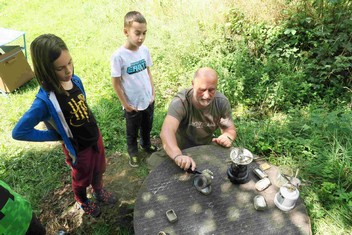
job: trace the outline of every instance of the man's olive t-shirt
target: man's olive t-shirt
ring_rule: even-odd
[[[217,128],[228,128],[232,123],[231,107],[229,101],[224,95],[217,91],[216,92],[213,100],[207,107],[200,109],[194,106],[192,102],[193,89],[187,89],[180,92],[175,96],[168,109],[168,115],[175,117],[180,123],[176,135],[178,146],[182,149],[200,145],[210,144],[212,140],[213,135]]]

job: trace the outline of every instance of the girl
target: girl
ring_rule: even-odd
[[[116,202],[115,196],[103,189],[102,176],[106,168],[106,164],[105,153],[101,134],[94,117],[86,102],[86,97],[83,85],[79,77],[74,74],[74,69],[73,62],[68,49],[66,45],[62,39],[52,34],[45,34],[38,37],[31,43],[30,50],[35,74],[40,86],[39,91],[31,107],[23,116],[16,125],[12,133],[13,138],[18,140],[33,141],[53,141],[58,140],[62,141],[63,150],[66,157],[66,163],[71,167],[72,185],[75,200],[79,203],[84,212],[95,217],[100,216],[100,207],[88,199],[86,189],[90,185],[92,185],[93,191],[93,195],[98,202],[103,202],[113,204]],[[48,130],[38,130],[34,128],[42,120],[46,125]]]

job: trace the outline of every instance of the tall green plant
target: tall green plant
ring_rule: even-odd
[[[310,102],[314,94],[310,92],[312,85],[306,79],[305,73],[301,66],[302,62],[296,58],[292,59],[291,55],[296,49],[280,54],[272,48],[284,29],[279,25],[268,25],[263,23],[253,24],[248,20],[237,10],[230,10],[227,16],[228,23],[225,28],[224,44],[222,50],[223,56],[220,65],[223,68],[222,79],[219,84],[219,89],[228,96],[232,104],[236,105],[240,103],[254,110],[261,110],[262,113],[273,112],[281,110],[287,110],[293,106],[304,105]]]
[[[272,50],[277,52],[276,57],[289,56],[292,58],[298,58],[304,62],[302,65],[306,74],[307,80],[312,86],[311,92],[317,94],[322,98],[332,99],[340,97],[346,99],[347,90],[343,87],[351,86],[352,82],[352,71],[351,67],[352,61],[352,22],[351,18],[352,10],[352,1],[344,0],[333,1],[329,0],[304,0],[302,1],[291,1],[292,6],[291,11],[288,12],[288,16],[283,25],[283,31],[271,46]]]

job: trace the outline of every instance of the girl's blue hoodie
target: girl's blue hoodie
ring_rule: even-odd
[[[14,128],[12,132],[12,137],[17,140],[32,141],[36,142],[51,141],[63,141],[68,152],[71,157],[74,165],[76,161],[77,154],[69,137],[67,133],[65,132],[63,124],[60,120],[59,116],[52,102],[49,98],[50,92],[45,91],[42,87],[39,90],[33,103],[29,110],[23,115]],[[72,82],[80,88],[84,96],[86,97],[83,85],[81,79],[77,76],[73,74]],[[42,130],[34,129],[36,125],[42,121],[45,123],[48,129],[46,130]]]

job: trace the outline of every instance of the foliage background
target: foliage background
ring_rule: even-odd
[[[187,1],[181,0],[109,1],[105,0],[77,1],[57,0],[47,1],[31,0],[11,1],[0,0],[0,26],[25,31],[28,46],[33,39],[43,33],[53,33],[62,37],[69,47],[74,61],[76,74],[82,78],[86,88],[89,104],[96,116],[102,131],[108,156],[117,152],[125,154],[124,122],[120,105],[111,85],[109,62],[112,52],[123,44],[122,21],[124,14],[130,10],[140,10],[148,20],[148,35],[145,43],[151,50],[154,64],[152,68],[157,94],[157,99],[153,135],[157,137],[169,102],[178,90],[189,86],[194,72],[199,66],[213,66],[220,75],[219,90],[228,96],[233,108],[233,113],[240,140],[250,150],[267,158],[273,164],[290,166],[295,171],[299,169],[299,176],[304,184],[300,191],[311,218],[313,234],[350,234],[352,221],[352,177],[351,155],[352,123],[351,73],[352,47],[352,9],[351,2],[346,0],[303,0],[289,1],[277,0],[223,1],[201,0]],[[69,182],[69,170],[63,163],[61,150],[58,143],[27,143],[12,140],[11,135],[12,128],[24,112],[30,107],[38,88],[34,80],[17,91],[0,97],[0,177],[21,194],[31,201],[36,212],[40,213],[40,203],[51,191],[62,186],[62,173],[66,171]]]

